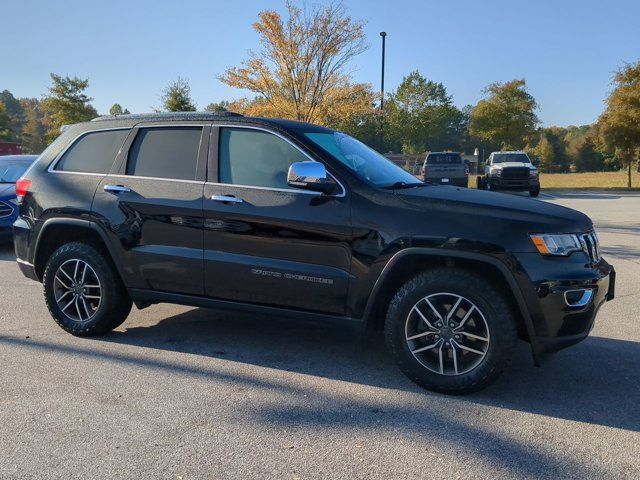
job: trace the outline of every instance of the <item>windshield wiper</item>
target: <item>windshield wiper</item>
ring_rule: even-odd
[[[408,183],[403,181],[399,181],[389,185],[387,185],[380,188],[389,189],[404,189],[420,187],[427,186],[430,184],[423,182]]]

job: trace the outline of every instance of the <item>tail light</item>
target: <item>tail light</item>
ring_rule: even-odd
[[[27,179],[21,178],[16,182],[15,189],[18,204],[22,202],[29,189],[31,181]]]
[[[422,175],[426,175],[426,167],[427,166],[423,165],[421,171],[422,169]]]

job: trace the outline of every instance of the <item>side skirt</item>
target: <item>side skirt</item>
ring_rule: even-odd
[[[175,304],[232,311],[251,313],[309,321],[319,323],[327,323],[339,325],[346,325],[364,330],[365,322],[361,319],[344,316],[269,306],[263,305],[223,300],[206,297],[172,293],[143,289],[129,289],[129,293],[136,306],[143,308],[152,304],[163,303]]]

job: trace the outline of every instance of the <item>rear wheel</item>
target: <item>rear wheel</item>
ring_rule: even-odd
[[[450,394],[461,394],[480,390],[496,379],[509,362],[517,340],[517,332],[515,319],[502,292],[494,288],[483,278],[462,269],[435,269],[423,273],[410,280],[395,294],[389,308],[385,325],[385,335],[388,347],[403,372],[414,382],[427,389]]]
[[[112,266],[100,252],[90,245],[78,242],[64,244],[52,254],[46,266],[43,279],[44,294],[47,306],[54,320],[66,331],[78,336],[88,336],[106,333],[123,323],[131,310],[132,302],[123,284]]]
[[[477,182],[476,180],[477,185],[477,189],[482,190],[486,189],[485,188],[485,183],[484,177],[480,176],[477,176]]]

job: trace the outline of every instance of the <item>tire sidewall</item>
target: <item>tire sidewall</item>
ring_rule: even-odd
[[[77,243],[72,243],[61,247],[53,253],[46,267],[43,282],[43,286],[46,302],[55,321],[66,330],[72,333],[81,334],[96,331],[108,319],[104,318],[109,315],[109,306],[114,302],[113,293],[115,289],[111,270],[100,253],[90,246]],[[55,275],[61,265],[71,259],[77,259],[87,263],[95,271],[101,286],[101,301],[97,312],[88,322],[78,322],[68,317],[61,309],[55,299],[54,284]]]
[[[487,300],[495,296],[495,290],[483,287],[484,280],[480,279],[475,281],[455,275],[438,279],[425,275],[420,275],[403,287],[390,307],[385,327],[388,346],[394,353],[403,372],[416,383],[429,389],[449,393],[463,393],[480,389],[498,375],[504,365],[505,350],[514,343],[515,331],[512,318],[509,318],[508,309],[502,300],[492,302]],[[406,340],[405,326],[408,315],[415,304],[426,296],[442,292],[451,293],[465,297],[476,305],[484,316],[489,330],[490,340],[488,351],[481,363],[469,372],[459,375],[440,375],[425,368],[413,355]]]

